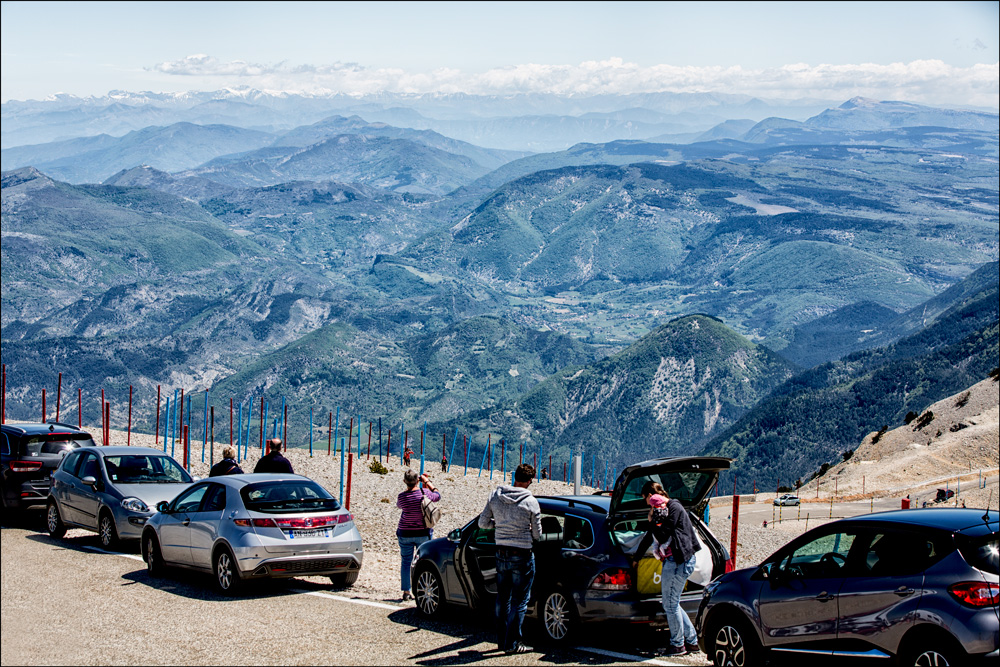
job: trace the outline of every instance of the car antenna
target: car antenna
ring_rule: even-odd
[[[981,517],[984,522],[989,523],[989,516],[990,506],[992,501],[993,489],[990,489],[990,493],[987,505],[986,511],[982,517]]]

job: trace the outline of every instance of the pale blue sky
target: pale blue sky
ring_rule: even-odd
[[[997,106],[1000,45],[997,2],[743,3],[658,2],[506,3],[112,2],[6,2],[2,2],[2,99],[38,99],[58,92],[99,96],[113,89],[165,91],[206,90],[240,86],[268,89],[370,92],[374,90],[500,92],[532,91],[577,92],[635,92],[664,89],[741,91],[772,97],[818,96],[839,99],[869,88],[891,97],[928,103]]]

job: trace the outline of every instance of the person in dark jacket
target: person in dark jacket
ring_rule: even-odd
[[[293,474],[294,472],[291,463],[281,454],[282,442],[280,438],[275,438],[267,440],[269,453],[261,458],[257,463],[254,469],[254,473],[282,473]]]
[[[698,651],[697,633],[690,619],[680,606],[680,597],[686,581],[696,567],[696,554],[701,548],[686,510],[680,502],[667,496],[667,515],[657,528],[657,538],[668,539],[671,553],[663,561],[661,577],[661,602],[670,628],[670,645],[666,655],[679,656]],[[654,532],[651,528],[640,542],[634,556],[635,567],[654,540]],[[641,492],[647,499],[658,492],[665,493],[655,482],[647,482]]]
[[[244,472],[236,461],[236,451],[234,447],[230,445],[226,445],[223,450],[223,459],[217,463],[211,468],[209,476],[211,477],[235,474],[241,474]]]

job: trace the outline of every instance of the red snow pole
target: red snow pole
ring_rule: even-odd
[[[351,488],[352,480],[352,471],[353,453],[348,449],[348,475],[346,491],[346,501],[345,505],[346,509],[350,509]]]
[[[233,410],[234,404],[232,396],[230,400],[229,417],[230,427],[229,432],[230,446],[232,446],[234,441],[233,438]]]
[[[184,422],[184,392],[183,387],[180,391],[179,416],[178,424],[181,426],[181,432],[176,435],[180,435],[182,440],[182,445],[184,441],[184,432],[183,428]]]
[[[105,441],[107,446],[110,446],[110,401],[105,402]]]
[[[130,384],[129,403],[128,418],[127,441],[127,445],[131,446],[130,445],[131,428],[132,418],[133,387]]]
[[[328,456],[331,455],[332,441],[332,432],[333,434],[332,419],[333,414],[332,411],[329,414],[328,439]]]
[[[287,435],[287,404],[283,406],[283,426],[282,430],[283,442],[283,451],[287,451],[287,444],[288,440]],[[310,433],[310,439],[312,436]]]
[[[349,431],[349,435],[347,441],[347,448],[350,452],[353,436],[353,425],[354,417],[351,417],[350,422]],[[359,431],[360,429],[360,423],[359,425]]]
[[[183,461],[185,469],[188,469],[189,465],[188,450],[188,440],[189,430],[187,425],[183,425],[183,446],[184,454]]]
[[[158,445],[158,439],[160,422],[161,396],[161,387],[158,383],[157,388],[157,400],[156,423],[156,428],[154,434],[154,441],[155,445]]]
[[[46,390],[43,388],[41,391],[41,400],[42,414],[42,418],[41,422],[45,424],[46,418]]]
[[[730,561],[734,570],[736,566],[737,542],[739,519],[739,510],[740,500],[739,496],[734,494],[733,498],[732,513],[731,543],[730,548]]]
[[[107,445],[106,436],[106,423],[105,419],[106,415],[105,408],[105,402],[104,391],[102,387],[101,392],[100,415],[102,426],[102,440],[104,445]]]
[[[5,423],[6,392],[6,366],[4,363],[2,366],[2,405],[0,405],[0,423]]]
[[[82,388],[78,388],[78,427],[82,430]]]
[[[62,373],[61,372],[58,374],[57,395],[56,418],[56,422],[59,422],[60,418],[61,398]]]
[[[261,456],[265,455],[264,454],[264,432],[265,428],[264,419],[264,397],[262,396],[260,400],[260,438]]]
[[[369,422],[368,440],[367,455],[367,459],[365,460],[370,460],[371,450],[372,428],[373,425],[372,422]]]

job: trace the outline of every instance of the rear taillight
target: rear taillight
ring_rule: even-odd
[[[36,471],[41,469],[44,464],[40,461],[13,461],[9,464],[11,471],[18,473],[24,473]]]
[[[264,519],[246,519],[238,518],[233,520],[234,524],[243,527],[248,527],[252,526],[257,527],[276,527],[274,520],[268,518]]]
[[[353,517],[350,513],[339,515],[331,515],[315,517],[302,517],[282,519],[282,518],[275,519],[277,526],[283,529],[307,529],[328,527],[351,521]]]
[[[629,590],[631,587],[631,575],[629,570],[621,568],[613,568],[600,573],[593,581],[590,588],[600,590]]]
[[[998,605],[1000,601],[1000,583],[979,582],[963,582],[952,585],[948,590],[959,602],[972,607],[979,608]]]

